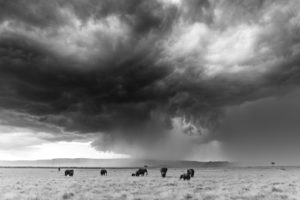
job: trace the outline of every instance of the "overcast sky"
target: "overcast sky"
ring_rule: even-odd
[[[0,159],[35,159],[61,157],[117,158],[125,156],[171,159],[256,161],[300,162],[300,0],[150,0],[47,0],[0,0]]]

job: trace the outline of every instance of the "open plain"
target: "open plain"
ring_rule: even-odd
[[[144,177],[132,177],[131,174],[136,169],[108,169],[108,176],[100,176],[99,170],[93,169],[75,169],[74,177],[65,177],[63,168],[60,172],[56,169],[38,168],[4,168],[0,169],[0,200],[53,200],[68,199],[77,200],[116,199],[126,200],[151,199],[183,199],[224,200],[228,199],[237,200],[255,200],[266,199],[270,200],[285,199],[300,199],[300,168],[262,167],[264,168],[206,168],[196,169],[195,177],[189,181],[180,181],[178,176],[186,170],[184,169],[169,168],[166,178],[161,178],[159,169],[149,169],[149,175]]]

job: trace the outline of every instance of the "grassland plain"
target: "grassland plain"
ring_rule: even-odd
[[[64,177],[63,170],[58,173],[57,169],[42,169],[4,168],[0,169],[0,200],[60,200],[62,199],[85,200],[120,199],[122,200],[167,199],[171,200],[178,199],[228,200],[226,199],[239,200],[266,200],[289,199],[300,200],[300,168],[291,168],[206,168],[196,169],[195,177],[190,181],[179,181],[179,175],[185,171],[185,169],[174,169],[170,168],[166,178],[160,178],[159,169],[149,169],[149,175],[145,177],[130,177],[134,169],[108,169],[108,176],[100,176],[99,170],[91,169],[75,169],[75,173],[74,177]]]

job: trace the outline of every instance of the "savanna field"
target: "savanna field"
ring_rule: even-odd
[[[149,169],[149,175],[144,177],[132,177],[131,174],[136,169],[108,169],[108,176],[100,176],[99,170],[91,169],[75,169],[75,173],[73,177],[64,177],[64,168],[59,172],[55,169],[8,169],[2,168],[0,171],[0,200],[59,200],[63,199],[84,200],[118,199],[122,200],[155,199],[183,199],[224,200],[228,199],[237,200],[251,200],[266,199],[270,200],[285,199],[300,199],[300,168],[207,168],[195,169],[195,177],[189,181],[179,181],[179,175],[185,171],[185,169],[169,169],[166,178],[161,178],[159,169]]]

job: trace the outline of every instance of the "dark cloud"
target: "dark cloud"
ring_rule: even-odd
[[[232,158],[244,161],[254,160],[266,163],[270,160],[277,160],[282,163],[294,163],[298,161],[295,158],[295,153],[299,147],[297,143],[299,136],[298,132],[299,130],[299,88],[297,90],[283,96],[278,96],[266,98],[255,101],[242,104],[238,106],[233,106],[227,109],[224,119],[224,126],[222,126],[222,135],[221,133],[217,136],[223,143],[226,151],[230,152]]]
[[[176,2],[135,0],[131,1],[110,0],[100,1],[40,1],[30,2],[19,0],[17,1],[0,1],[0,106],[8,112],[23,114],[8,119],[4,125],[24,127],[53,134],[57,140],[71,140],[65,134],[72,133],[76,137],[92,138],[94,147],[100,150],[111,150],[133,154],[149,152],[170,151],[160,147],[177,148],[186,153],[192,152],[189,147],[216,140],[226,144],[229,137],[239,137],[226,132],[237,124],[243,128],[248,129],[244,122],[228,121],[228,110],[251,102],[255,103],[261,99],[287,95],[299,87],[299,22],[300,16],[295,8],[300,6],[296,1],[289,1],[284,5],[276,1],[180,1]],[[188,140],[192,145],[182,142],[184,148],[180,149],[176,139],[182,139],[171,133],[176,129],[194,140]],[[245,113],[241,117],[247,123],[252,114]],[[178,121],[184,121],[179,127],[174,126]],[[264,129],[259,124],[258,129]]]

